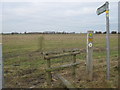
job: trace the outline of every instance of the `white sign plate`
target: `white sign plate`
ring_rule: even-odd
[[[105,12],[107,9],[108,2],[106,2],[106,3],[97,9],[97,15],[99,15]]]

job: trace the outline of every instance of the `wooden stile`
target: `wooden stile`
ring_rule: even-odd
[[[67,50],[62,52],[64,54],[59,53],[61,52],[56,53],[58,52],[53,53],[55,52],[51,53],[53,52],[45,53],[44,54],[44,59],[47,60],[47,66],[46,70],[47,74],[47,82],[48,86],[51,86],[52,74],[51,73],[52,71],[61,70],[65,68],[73,67],[72,68],[72,73],[75,78],[75,66],[80,64],[80,62],[76,62],[76,55],[79,54],[80,54],[80,50],[76,49],[73,50],[69,51],[71,50]],[[73,62],[70,64],[63,65],[56,67],[51,67],[51,59],[59,58],[64,57],[66,56],[73,56]],[[61,79],[64,84],[64,81],[62,77],[60,76]],[[69,87],[69,84],[71,86],[69,82],[68,83],[67,87]],[[54,55],[55,54],[57,55]]]

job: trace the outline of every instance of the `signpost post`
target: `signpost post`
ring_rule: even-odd
[[[107,62],[107,80],[111,79],[110,78],[110,45],[109,32],[109,3],[107,1],[105,4],[97,9],[97,15],[99,15],[105,12],[106,12],[106,39],[107,49],[106,47],[107,51],[107,58],[106,56],[107,60],[106,58]]]
[[[93,31],[88,31],[87,34],[87,55],[86,68],[87,73],[89,81],[90,80],[92,80],[93,74]]]

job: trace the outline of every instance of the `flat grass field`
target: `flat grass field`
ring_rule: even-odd
[[[44,60],[43,56],[40,51],[44,52],[51,51],[58,51],[66,49],[74,49],[72,48],[86,49],[87,34],[22,34],[18,35],[2,35],[3,49],[4,68],[5,86],[7,88],[50,88],[47,86],[45,69],[46,67],[46,60]],[[85,75],[86,69],[85,65],[86,59],[86,52],[80,53],[82,54],[77,55],[77,60],[81,62],[81,64],[77,66],[76,75],[76,76],[73,80],[71,72],[71,68],[66,69],[58,72],[59,73],[61,73],[63,77],[70,81],[75,87],[80,88],[114,88],[118,87],[118,36],[119,35],[115,34],[110,35],[110,45],[111,49],[110,56],[110,61],[111,65],[110,70],[110,81],[106,80],[106,35],[104,34],[94,34],[94,41],[93,62],[93,80],[91,81],[86,80],[86,73]],[[54,66],[60,64],[64,64],[71,60],[71,56],[67,57],[61,58],[58,60],[51,60],[52,62],[52,66]],[[58,79],[54,76],[54,72],[52,72],[53,78],[51,87],[58,88],[64,88],[64,87]]]

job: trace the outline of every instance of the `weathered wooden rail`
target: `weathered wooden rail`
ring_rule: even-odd
[[[51,85],[52,76],[51,72],[54,71],[63,70],[61,69],[72,67],[72,74],[75,78],[75,66],[80,64],[80,62],[76,62],[76,55],[79,54],[80,54],[81,50],[79,49],[74,49],[70,50],[65,50],[61,52],[50,52],[44,53],[44,59],[47,60],[47,66],[46,70],[47,74],[47,83],[50,87]],[[70,64],[63,65],[55,67],[51,67],[51,59],[59,58],[64,57],[66,56],[73,56],[73,62]],[[57,74],[57,76],[63,83],[67,88],[72,88],[70,87],[74,88],[69,82],[64,79],[61,75]]]

